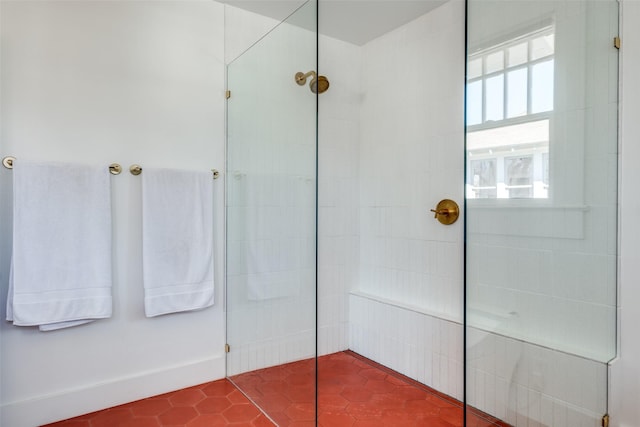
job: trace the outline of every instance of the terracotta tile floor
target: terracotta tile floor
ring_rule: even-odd
[[[266,417],[231,383],[226,379],[221,380],[145,399],[63,421],[46,425],[50,427],[160,427],[166,426],[199,427],[241,426],[246,427],[274,427],[273,423]]]
[[[463,405],[458,401],[411,379],[350,351],[346,351],[318,358],[318,425],[325,427],[389,427],[396,426],[463,427]],[[253,401],[259,406],[281,427],[315,427],[315,389],[314,360],[305,360],[233,376],[231,380]],[[472,410],[467,413],[467,427],[509,426],[479,411]]]
[[[453,399],[352,352],[346,351],[318,358],[318,424],[323,427],[402,427],[406,426],[463,427],[463,409],[461,403]],[[48,425],[48,427],[156,427],[171,426],[194,427],[239,426],[250,427],[275,426],[272,422],[264,415],[227,379],[209,383],[142,400]],[[281,427],[315,427],[315,361],[311,359],[242,374],[230,379]],[[467,427],[509,426],[478,411],[471,411],[467,417]]]

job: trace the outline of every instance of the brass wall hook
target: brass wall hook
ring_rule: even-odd
[[[442,199],[438,204],[435,209],[431,209],[431,212],[434,212],[434,217],[441,223],[445,225],[450,225],[456,222],[459,216],[459,208],[458,204],[454,201],[449,199]]]
[[[13,162],[15,161],[15,157],[9,156],[3,158],[2,163],[6,169],[12,169],[13,167]]]
[[[134,164],[135,165],[131,165],[129,169],[131,174],[135,176],[137,176],[141,174],[142,172],[142,168],[140,165]]]
[[[112,163],[109,167],[109,170],[112,175],[118,175],[122,172],[122,168],[120,164],[116,163]]]

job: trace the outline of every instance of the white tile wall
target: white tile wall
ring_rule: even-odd
[[[463,103],[464,56],[459,54],[464,50],[464,12],[462,2],[451,2],[363,46],[363,100],[361,112],[361,134],[359,158],[360,176],[360,278],[357,289],[379,297],[424,308],[429,311],[460,319],[462,314],[462,222],[446,227],[437,222],[430,211],[442,198],[451,198],[462,204]]]
[[[234,374],[312,356],[315,352],[315,309],[312,290],[306,286],[294,293],[287,288],[267,299],[249,297],[247,272],[261,264],[266,272],[289,265],[291,271],[296,271],[296,258],[302,263],[315,260],[313,254],[273,244],[280,236],[313,238],[315,216],[313,210],[290,210],[292,201],[274,200],[281,192],[273,189],[268,176],[251,174],[244,171],[231,171],[229,192],[228,275],[229,300],[228,311],[228,335],[230,343],[237,342],[228,358],[228,373]],[[320,74],[328,76],[332,87],[319,98],[319,158],[318,225],[318,354],[326,354],[348,349],[348,291],[357,281],[358,247],[358,161],[361,58],[359,47],[321,36]],[[258,145],[239,153],[229,155],[249,155],[249,170],[270,173],[266,168],[279,160],[264,161],[273,153],[262,151]],[[302,152],[302,159],[291,158],[279,166],[291,171],[292,177],[305,176],[315,169],[305,161],[314,157],[313,153]],[[300,96],[316,101],[307,88],[290,85],[294,92],[284,91],[290,98],[287,102],[294,106]],[[258,142],[265,134],[250,128],[243,128],[233,137]],[[314,68],[312,64],[303,65],[294,57],[285,60],[284,72]],[[292,33],[279,37],[288,40],[299,40],[292,34],[303,29],[285,26],[276,30]],[[290,186],[302,187],[296,194],[313,189],[313,183],[306,178],[303,183],[292,182]],[[234,22],[254,21],[256,16],[243,17],[244,11],[233,10]],[[314,283],[313,264],[303,265],[307,283]],[[257,129],[268,129],[269,119],[261,123],[259,119],[265,112],[264,108],[253,115],[258,119]],[[299,248],[311,250],[310,240],[301,240]],[[266,251],[261,256],[250,258],[253,252],[262,246]],[[255,61],[270,61],[274,59],[258,57]],[[297,133],[307,135],[306,129],[298,129]],[[259,108],[259,101],[253,101],[253,108]],[[274,185],[289,185],[277,181]],[[279,205],[289,207],[278,210]],[[268,20],[262,26],[268,27]]]
[[[349,341],[350,349],[362,355],[458,399],[462,399],[463,376],[462,327],[459,323],[435,317],[413,309],[381,301],[373,297],[360,294],[350,294],[349,299]]]
[[[316,135],[315,98],[307,87],[300,87],[294,83],[295,71],[315,69],[315,33],[285,22],[252,47],[251,51],[237,58],[228,68],[228,86],[232,93],[228,106],[228,158],[227,299],[227,340],[231,347],[227,360],[227,371],[229,375],[310,357],[315,354],[315,249],[316,245],[315,224],[316,201],[315,196]],[[270,85],[270,90],[263,90],[266,82]],[[250,126],[245,118],[251,118]],[[235,11],[238,16],[245,12]]]
[[[473,201],[468,204],[467,245],[470,263],[468,274],[469,303],[486,311],[512,314],[512,321],[500,323],[495,332],[602,361],[608,361],[615,356],[616,218],[617,87],[609,82],[617,80],[617,52],[609,43],[617,33],[617,2],[580,2],[580,8],[573,2],[522,2],[515,4],[488,1],[470,3],[469,36],[473,41],[494,40],[522,26],[554,16],[556,60],[556,87],[550,139],[551,197],[547,206],[534,209],[481,206]]]
[[[470,327],[467,331],[467,398],[470,405],[516,426],[564,426],[597,427],[606,408],[607,365],[602,363]],[[361,294],[351,294],[350,299],[350,348],[354,351],[453,397],[462,400],[463,380],[463,326],[459,323]]]
[[[454,397],[462,398],[463,347],[462,340],[462,224],[445,227],[433,220],[429,211],[444,196],[462,201],[462,129],[462,49],[463,3],[452,2],[360,48],[321,36],[319,71],[331,80],[331,89],[320,97],[319,125],[318,352],[323,355],[348,348]],[[523,338],[548,338],[550,330],[557,332],[553,345],[569,342],[587,343],[589,336],[576,333],[578,326],[596,336],[609,337],[601,327],[611,312],[601,301],[614,295],[598,285],[616,272],[608,267],[616,245],[609,232],[591,226],[604,211],[597,200],[586,213],[579,203],[564,208],[559,222],[553,214],[542,210],[529,219],[539,227],[535,230],[505,216],[496,216],[495,229],[476,234],[470,247],[468,273],[480,284],[470,289],[470,298],[476,301],[481,326],[499,333],[470,332],[468,397],[474,406],[518,426],[595,426],[602,414],[607,371],[602,363],[499,335],[520,330]],[[247,339],[246,355],[232,365],[243,371],[288,360],[308,337],[288,330],[284,319],[272,319]],[[282,328],[287,332],[287,344],[260,342],[263,328]],[[578,274],[582,279],[572,288],[564,289],[557,285]],[[556,241],[550,250],[545,240],[555,234],[570,238]],[[568,322],[557,315],[568,310],[575,314]],[[550,235],[540,236],[551,220],[555,224]],[[581,269],[577,263],[587,257],[589,268]],[[566,351],[576,351],[579,346],[564,346]],[[532,8],[543,13],[546,6]],[[505,233],[505,222],[512,227]]]
[[[607,364],[599,362],[518,340],[472,328],[467,328],[467,396],[469,404],[503,420],[515,426],[566,426],[595,427],[600,425],[601,417],[606,412]]]
[[[319,97],[319,122],[318,135],[319,141],[318,244],[318,354],[322,355],[348,349],[348,326],[349,318],[348,291],[356,286],[358,280],[359,228],[358,184],[359,174],[358,154],[360,143],[361,74],[362,70],[361,49],[356,46],[323,36],[319,39],[319,74],[327,76],[331,84],[330,89]]]

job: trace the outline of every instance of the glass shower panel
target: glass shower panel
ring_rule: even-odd
[[[227,338],[229,346],[227,357],[227,376],[280,426],[288,425],[291,420],[281,402],[295,402],[296,421],[314,422],[315,416],[316,291],[316,96],[307,85],[299,86],[294,79],[295,73],[316,70],[316,3],[310,0],[229,65],[227,79],[231,96],[228,101],[227,190]]]
[[[467,111],[475,112],[466,121],[466,390],[467,416],[480,410],[514,426],[599,426],[607,408],[607,364],[616,354],[617,117],[618,52],[613,43],[618,31],[618,2],[613,0],[517,1],[468,0],[467,64],[476,72],[467,75]],[[489,61],[504,53],[504,68],[485,66],[480,74],[475,64]],[[487,92],[483,98],[475,95],[482,86]],[[494,114],[504,108],[506,115]]]

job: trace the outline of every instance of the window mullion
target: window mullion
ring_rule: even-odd
[[[486,55],[482,57],[481,69],[482,73],[481,80],[482,78],[481,99],[481,123],[486,123],[486,70],[487,72],[486,65]]]
[[[482,116],[481,123],[485,123],[487,121],[486,118],[486,80],[484,77],[482,80]]]
[[[532,67],[533,67],[531,62],[532,58],[532,42],[530,39],[527,43],[527,92],[527,115],[532,114],[532,79],[533,81]]]

